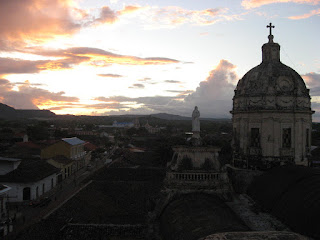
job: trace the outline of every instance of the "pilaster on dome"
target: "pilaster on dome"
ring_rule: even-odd
[[[272,28],[276,27],[272,25],[272,23],[271,22],[268,26],[267,24],[267,28],[269,28],[269,34],[268,39],[269,39],[268,43],[267,43],[262,46],[262,61],[265,62],[276,61],[280,62],[280,45],[276,43],[273,42],[274,35],[273,37],[272,32]]]

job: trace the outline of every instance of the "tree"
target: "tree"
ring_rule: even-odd
[[[49,138],[49,136],[48,127],[42,122],[40,122],[40,123],[34,126],[29,126],[27,129],[27,133],[30,138],[30,139],[35,140],[45,140]]]

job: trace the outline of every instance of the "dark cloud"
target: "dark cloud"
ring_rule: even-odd
[[[47,70],[56,70],[67,69],[72,68],[73,65],[78,64],[87,60],[89,60],[89,58],[85,57],[80,57],[74,56],[76,57],[71,57],[63,59],[57,60],[38,60],[36,61],[19,59],[7,58],[0,58],[0,75],[9,74],[17,74],[36,73]]]
[[[124,76],[117,74],[98,74],[96,75],[101,77],[116,78],[120,78]]]
[[[166,92],[175,93],[179,93],[178,96],[185,96],[190,94],[194,92],[193,90],[166,90]]]
[[[141,58],[133,56],[120,55],[97,48],[78,47],[74,48],[53,50],[47,50],[36,48],[26,48],[24,52],[47,57],[55,57],[60,59],[54,60],[35,60],[37,61],[9,58],[0,58],[0,75],[9,74],[16,74],[37,73],[48,70],[56,70],[69,69],[76,65],[83,63],[88,63],[102,67],[113,64],[130,65],[157,65],[179,63],[179,61],[174,59],[157,57],[151,58]],[[98,76],[105,77],[122,77],[121,75],[115,74],[98,74]]]
[[[238,78],[234,70],[236,66],[226,60],[220,60],[220,62],[216,68],[210,72],[206,80],[201,82],[194,93],[192,93],[185,98],[185,104],[192,104],[198,106],[204,112],[209,115],[219,117],[226,117],[230,116],[229,112],[232,107],[232,99],[235,87],[236,86],[232,83],[239,79]]]
[[[139,81],[146,82],[146,81],[150,81],[152,79],[148,77],[145,78],[137,80]]]
[[[87,105],[83,105],[83,107],[91,109],[123,109],[128,108],[128,106],[124,104],[116,103],[103,103],[101,104],[95,104]]]
[[[320,75],[319,73],[311,72],[303,75],[302,74],[302,78],[305,80],[306,84],[310,89],[310,94],[313,96],[320,96]]]
[[[103,8],[102,6],[100,13],[100,17],[95,21],[102,23],[114,23],[118,18],[115,12],[111,10],[108,6],[104,6]]]
[[[139,88],[142,89],[140,88],[145,88],[144,84],[134,84],[128,88]]]
[[[24,82],[14,82],[13,84],[18,85],[22,85],[37,86],[44,86],[44,84],[36,83],[31,83],[27,80]]]
[[[74,47],[74,48],[51,50],[47,50],[39,48],[29,48],[25,49],[25,52],[43,56],[52,57],[57,57],[65,59],[69,59],[73,61],[83,62],[84,61],[97,61],[102,62],[106,64],[111,64],[134,65],[153,65],[166,64],[179,63],[180,61],[174,59],[161,57],[154,57],[142,58],[134,56],[116,54],[109,51],[106,51],[102,49],[97,48],[81,47]]]
[[[181,81],[175,80],[166,80],[163,82],[170,83],[183,83]]]
[[[123,96],[116,96],[108,97],[104,97],[100,96],[102,97],[98,97],[91,99],[93,100],[105,102],[130,102],[134,101],[134,98],[127,97]]]

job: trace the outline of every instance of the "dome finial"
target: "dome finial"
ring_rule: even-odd
[[[269,37],[268,35],[269,42],[273,42],[272,28],[274,28],[276,27],[271,24],[273,23],[269,23],[269,25],[267,25],[267,28],[269,28]]]

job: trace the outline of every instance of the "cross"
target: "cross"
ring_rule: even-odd
[[[274,25],[273,27],[271,22],[268,26],[267,24],[267,28],[271,28],[270,29],[269,35],[272,35],[272,28],[276,28],[275,27]]]

